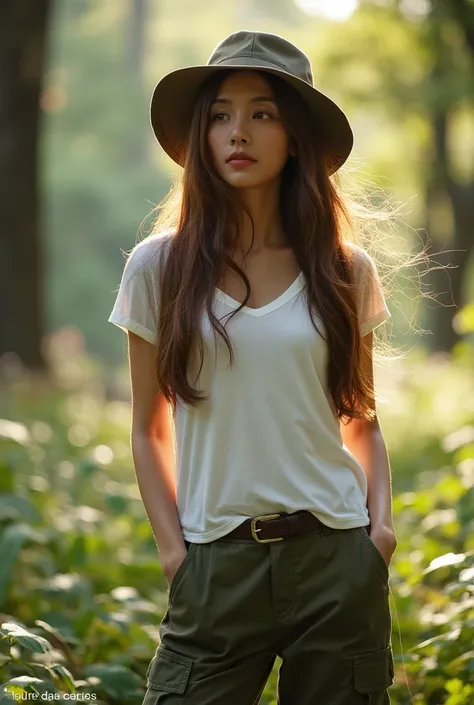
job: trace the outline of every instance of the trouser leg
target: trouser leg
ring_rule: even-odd
[[[147,690],[143,705],[256,705],[272,670],[275,658],[271,648],[274,623],[269,597],[269,551],[267,546],[250,541],[226,539],[204,544],[190,544],[187,557],[176,573],[171,584],[168,599],[168,609],[159,627],[161,641],[147,672]]]
[[[292,544],[295,588],[294,609],[280,621],[281,629],[280,648],[276,649],[282,660],[278,682],[278,705],[312,705],[319,703],[330,705],[387,705],[390,701],[387,689],[393,680],[393,662],[390,642],[391,632],[391,619],[389,607],[388,570],[383,559],[363,527],[349,530],[329,530],[324,533],[312,533],[300,538]]]

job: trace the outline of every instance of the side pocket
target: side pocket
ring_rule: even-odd
[[[367,527],[357,527],[357,530],[360,535],[375,559],[386,581],[388,581],[389,577],[389,569],[382,555],[368,534]]]
[[[183,702],[184,698],[169,698],[167,694],[184,695],[189,678],[193,662],[193,659],[177,653],[164,647],[160,644],[157,651],[148,668],[146,674],[146,680],[147,690],[142,705],[164,705],[172,702],[175,705],[179,705]]]
[[[168,595],[168,599],[170,604],[178,586],[182,580],[193,555],[197,548],[198,544],[194,543],[190,543],[185,557],[179,566],[173,577],[169,586]]]
[[[354,683],[355,689],[358,693],[369,695],[369,701],[370,705],[389,705],[390,701],[387,690],[393,682],[394,676],[394,672],[393,655],[391,645],[381,650],[353,656],[354,672]]]

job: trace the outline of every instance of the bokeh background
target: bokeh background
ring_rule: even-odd
[[[176,167],[156,144],[149,125],[148,106],[154,84],[168,70],[194,63],[205,64],[215,45],[230,32],[247,29],[275,32],[298,44],[311,58],[316,84],[348,111],[357,139],[349,166],[388,199],[405,207],[396,242],[401,251],[417,252],[428,246],[432,267],[388,275],[387,303],[393,315],[387,330],[398,354],[376,367],[380,419],[391,462],[398,547],[391,564],[391,602],[396,673],[391,695],[393,705],[472,705],[474,699],[474,129],[473,125],[474,1],[464,0],[148,0],[3,0],[0,9],[0,590],[0,704],[42,693],[114,705],[142,702],[145,671],[158,642],[158,626],[166,608],[166,583],[135,481],[129,441],[130,397],[125,334],[107,322],[124,264],[124,254],[151,230],[150,212],[165,195]],[[275,705],[278,660],[260,702]]]

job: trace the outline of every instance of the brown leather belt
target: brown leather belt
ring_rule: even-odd
[[[284,540],[284,538],[308,533],[319,527],[329,528],[309,511],[303,510],[292,513],[281,512],[276,514],[263,515],[247,519],[240,525],[232,531],[225,535],[226,537],[243,538],[241,539],[252,538],[257,542],[264,543]]]

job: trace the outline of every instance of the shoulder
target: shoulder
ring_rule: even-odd
[[[135,259],[144,261],[149,257],[153,257],[163,251],[170,242],[176,231],[168,229],[150,235],[136,244],[130,253],[130,257],[134,254]]]
[[[345,243],[347,253],[349,257],[352,268],[355,281],[359,282],[361,278],[365,274],[370,273],[369,270],[376,271],[376,266],[372,257],[362,247],[355,243],[347,240]]]
[[[145,273],[152,271],[156,271],[157,266],[161,264],[161,258],[165,251],[174,234],[173,230],[169,229],[158,233],[154,233],[137,243],[127,255],[126,266],[130,273],[140,272]]]

